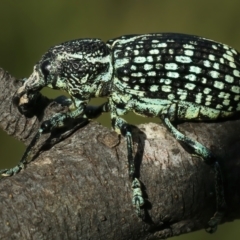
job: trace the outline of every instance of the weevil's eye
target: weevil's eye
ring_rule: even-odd
[[[43,74],[45,79],[47,79],[48,75],[49,77],[50,71],[51,66],[49,61],[47,60],[45,61],[41,64],[40,68]]]

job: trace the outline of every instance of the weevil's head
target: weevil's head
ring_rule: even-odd
[[[44,87],[49,87],[55,89],[61,89],[67,91],[72,96],[82,100],[89,99],[98,89],[98,85],[105,81],[109,81],[112,77],[111,55],[108,47],[105,43],[98,39],[80,39],[66,42],[51,48],[49,50],[34,67],[32,75],[24,82],[23,86],[18,89],[16,97],[20,99],[24,95],[34,94],[34,93],[39,91]]]

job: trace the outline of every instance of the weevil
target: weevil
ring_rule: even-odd
[[[55,128],[63,127],[67,119],[85,118],[98,116],[101,112],[110,112],[112,126],[115,131],[126,138],[129,169],[129,175],[132,182],[132,189],[133,193],[132,202],[139,216],[144,202],[140,182],[136,175],[133,154],[131,127],[121,116],[131,111],[146,117],[159,117],[166,127],[178,141],[190,148],[192,152],[200,157],[215,170],[216,212],[208,223],[207,231],[211,233],[215,231],[224,214],[225,202],[222,176],[219,163],[208,148],[184,135],[173,126],[172,122],[195,120],[199,121],[208,120],[214,120],[231,117],[240,111],[240,54],[234,49],[224,44],[200,37],[191,35],[172,33],[154,33],[156,34],[132,35],[127,35],[104,42],[99,39],[78,39],[62,43],[49,49],[35,66],[32,74],[18,90],[14,97],[14,101],[21,105],[21,97],[26,96],[33,96],[44,87],[65,90],[71,97],[71,111],[55,115],[50,119],[42,123],[38,132],[27,149],[19,164],[15,168],[2,170],[0,173],[5,176],[16,174],[27,164],[27,157],[32,147],[42,134],[51,132]],[[88,113],[89,106],[87,105],[90,99],[97,97],[107,97],[106,102]]]

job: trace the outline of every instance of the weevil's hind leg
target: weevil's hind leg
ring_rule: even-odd
[[[184,135],[180,132],[172,125],[170,120],[167,114],[165,115],[160,116],[160,118],[167,128],[173,135],[177,140],[183,143],[192,149],[193,152],[204,160],[204,162],[211,166],[214,170],[215,178],[216,203],[216,212],[213,217],[212,217],[208,223],[208,227],[206,229],[207,232],[212,233],[216,231],[217,229],[218,224],[220,223],[225,212],[225,205],[226,207],[224,192],[223,181],[220,167],[217,161],[209,149],[208,149],[204,146],[198,142],[191,139]]]
[[[41,136],[42,132],[42,129],[40,128],[37,133],[34,137],[31,142],[26,149],[19,163],[14,167],[13,168],[0,170],[0,176],[5,177],[14,175],[21,171],[25,166],[28,162],[27,159],[29,155],[30,154],[32,149],[35,145]]]
[[[129,173],[130,181],[132,182],[131,186],[132,190],[132,203],[136,210],[137,215],[142,218],[142,213],[141,208],[144,204],[144,199],[142,194],[141,185],[141,184],[138,178],[136,177],[135,166],[133,155],[133,147],[131,129],[131,125],[130,125],[125,121],[121,118],[117,117],[113,117],[115,118],[112,118],[112,123],[113,129],[117,132],[121,133],[126,139],[127,143],[127,151],[128,157]]]

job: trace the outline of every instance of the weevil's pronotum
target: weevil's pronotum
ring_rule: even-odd
[[[69,41],[53,47],[47,52],[35,66],[32,74],[18,90],[15,96],[15,102],[21,103],[20,99],[24,96],[29,96],[40,91],[45,86],[56,89],[62,89],[69,93],[72,103],[69,112],[55,115],[47,121],[43,122],[39,131],[26,151],[19,165],[11,169],[2,170],[0,173],[5,176],[14,174],[20,171],[27,162],[27,157],[32,147],[41,134],[51,132],[53,128],[62,127],[67,119],[73,119],[81,117],[85,118],[89,117],[87,104],[91,98],[100,97],[107,97],[107,102],[91,111],[91,117],[97,116],[102,112],[110,112],[113,129],[126,138],[128,155],[129,173],[132,183],[133,196],[132,201],[139,216],[144,202],[140,182],[136,176],[133,158],[131,127],[127,122],[120,117],[130,111],[148,117],[158,117],[177,140],[186,145],[214,169],[215,176],[217,211],[208,223],[208,232],[214,232],[224,213],[225,202],[220,167],[210,150],[198,142],[190,139],[177,130],[172,124],[172,122],[192,120],[215,120],[229,117],[240,111],[240,54],[229,46],[207,39],[195,36],[171,33],[161,34],[129,35],[113,39],[105,43],[99,39],[81,39]]]

